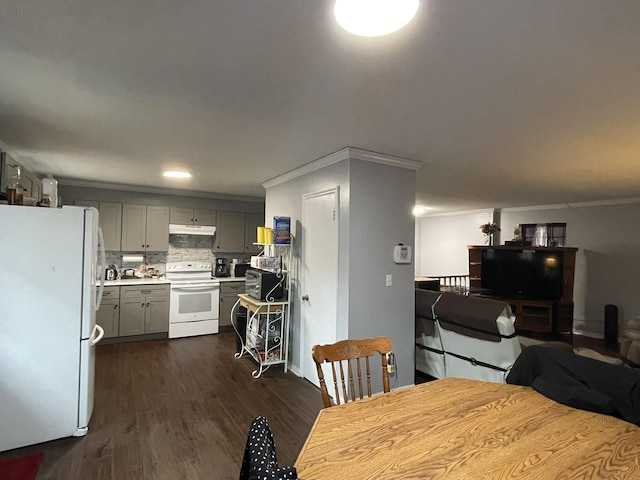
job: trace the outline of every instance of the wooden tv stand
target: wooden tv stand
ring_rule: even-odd
[[[469,281],[471,291],[482,291],[482,250],[493,249],[528,251],[547,251],[560,252],[563,257],[563,289],[561,299],[554,301],[537,300],[522,298],[506,298],[492,297],[509,303],[516,318],[515,326],[516,330],[551,333],[571,333],[573,324],[573,292],[576,248],[564,247],[499,246],[468,246],[469,256]]]

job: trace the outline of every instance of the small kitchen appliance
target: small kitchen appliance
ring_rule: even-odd
[[[106,280],[111,281],[117,279],[118,275],[117,269],[116,269],[115,265],[111,264],[106,268],[105,279]]]
[[[245,271],[245,293],[254,298],[260,301],[276,301],[284,298],[284,274],[271,272],[263,270],[254,269]]]
[[[234,276],[237,277],[244,277],[245,273],[248,269],[252,268],[250,264],[248,263],[236,263],[234,267]]]
[[[220,258],[216,259],[216,266],[214,274],[215,277],[225,277],[229,276],[229,268],[227,259],[223,258]]]

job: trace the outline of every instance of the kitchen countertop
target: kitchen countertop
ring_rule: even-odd
[[[104,286],[122,286],[133,285],[156,284],[171,284],[170,280],[164,278],[160,279],[146,278],[137,278],[133,279],[108,280],[104,282]]]
[[[238,282],[242,281],[243,282],[245,281],[245,277],[214,277],[214,278],[222,283],[223,282]]]

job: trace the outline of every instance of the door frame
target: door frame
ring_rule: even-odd
[[[334,187],[308,193],[302,195],[302,208],[301,217],[302,225],[307,225],[306,200],[332,194],[334,195],[334,208],[336,224],[336,250],[335,269],[336,273],[335,284],[335,316],[337,321],[339,306],[338,296],[339,288],[340,242],[340,189],[338,185]],[[300,372],[302,377],[305,378],[304,361],[303,355],[311,355],[311,351],[305,351],[305,323],[307,307],[302,299],[300,299],[300,338],[299,342],[300,346]],[[299,292],[301,296],[305,294],[307,282],[305,270],[302,264],[306,256],[306,240],[303,234],[301,245],[301,255],[300,288]]]

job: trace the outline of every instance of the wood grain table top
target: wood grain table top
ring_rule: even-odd
[[[445,378],[347,404],[324,409],[320,412],[295,464],[300,480],[358,479],[445,479],[449,480],[552,479],[616,479],[623,480],[640,479],[640,427],[609,416],[575,409],[558,403],[539,394],[529,387],[501,384],[454,378]]]

